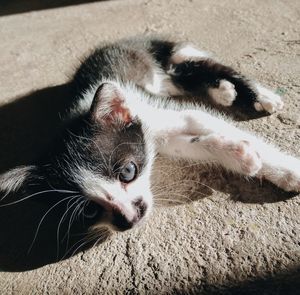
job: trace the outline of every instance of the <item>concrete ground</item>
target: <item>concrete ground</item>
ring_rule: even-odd
[[[36,228],[37,223],[23,222],[25,214],[33,216],[37,207],[28,207],[26,211],[16,207],[6,212],[0,210],[0,295],[13,294],[300,294],[300,196],[287,194],[267,183],[244,179],[216,170],[158,159],[154,176],[154,188],[161,198],[172,199],[167,204],[161,201],[149,222],[142,228],[113,236],[104,242],[63,261],[54,263],[47,255],[51,244],[50,236],[35,248],[40,254],[38,264],[32,263],[30,256],[21,255],[22,240],[34,238],[26,232]],[[193,41],[205,50],[210,51],[226,63],[282,93],[286,104],[285,108],[280,114],[238,122],[300,158],[300,67],[299,50],[300,6],[298,0],[254,0],[250,1],[228,0],[172,0],[168,1],[150,0],[120,0],[116,1],[102,1],[13,14],[25,10],[2,8],[0,20],[0,162],[1,172],[18,164],[26,163],[35,156],[34,148],[47,145],[51,134],[58,125],[51,125],[45,116],[53,116],[49,110],[57,99],[64,96],[64,84],[72,74],[81,57],[100,42],[141,34],[162,33]]]

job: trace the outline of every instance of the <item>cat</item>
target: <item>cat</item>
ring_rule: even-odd
[[[248,79],[231,68],[212,59],[209,54],[199,49],[191,43],[173,41],[161,38],[134,38],[99,47],[80,65],[71,82],[73,89],[71,107],[64,113],[65,133],[57,139],[56,145],[34,165],[18,167],[3,174],[0,179],[0,191],[2,195],[2,201],[9,200],[11,195],[18,195],[17,199],[1,205],[5,206],[45,194],[50,198],[55,194],[60,202],[78,202],[78,197],[91,211],[84,216],[91,221],[91,227],[100,224],[117,231],[127,230],[143,223],[151,213],[153,205],[153,198],[150,187],[150,178],[152,165],[157,153],[176,158],[189,159],[220,166],[228,170],[246,176],[266,179],[284,190],[300,192],[300,160],[282,152],[251,133],[236,128],[233,123],[221,113],[200,104],[197,97],[214,106],[229,109],[238,104],[245,110],[271,113],[282,110],[284,104],[280,96],[268,89]]]

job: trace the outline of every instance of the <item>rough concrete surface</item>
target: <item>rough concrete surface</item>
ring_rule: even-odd
[[[247,180],[223,172],[185,163],[174,163],[164,159],[158,159],[154,179],[154,189],[160,199],[170,199],[167,206],[163,200],[157,200],[158,206],[149,222],[139,229],[120,234],[114,234],[109,240],[62,261],[43,265],[27,272],[10,266],[9,256],[1,257],[0,288],[1,295],[12,294],[300,294],[300,196],[287,194],[267,183],[254,180]],[[300,158],[300,102],[299,98],[300,76],[299,44],[300,12],[299,1],[259,0],[246,1],[232,0],[172,0],[168,1],[150,0],[124,0],[120,1],[105,1],[6,15],[4,10],[0,19],[0,71],[1,171],[27,161],[22,158],[38,141],[37,136],[27,124],[27,119],[35,118],[35,113],[26,103],[27,93],[38,92],[35,101],[53,88],[66,82],[83,55],[102,41],[110,41],[138,34],[162,33],[193,41],[205,50],[211,51],[221,60],[284,94],[286,106],[280,114],[238,122]],[[9,247],[12,251],[21,239],[18,232],[19,224],[9,229],[15,240],[9,240]],[[2,253],[8,239],[3,229],[8,221],[1,219],[0,248]],[[19,115],[14,115],[15,105],[12,101],[25,102]],[[49,112],[49,104],[36,116],[40,119]],[[27,212],[16,213],[12,207],[10,217],[16,219]],[[14,124],[16,120],[23,122],[21,127]],[[35,229],[37,223],[26,225]]]

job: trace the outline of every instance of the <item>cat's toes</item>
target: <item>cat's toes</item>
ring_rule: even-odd
[[[262,172],[260,176],[267,179],[273,183],[277,186],[286,191],[295,192],[300,192],[300,160],[294,157],[286,155],[280,154],[276,157],[275,155],[272,160],[272,164],[267,164],[263,166]]]
[[[252,176],[256,175],[258,171],[262,168],[262,162],[260,156],[252,146],[251,143],[245,140],[237,140],[231,139],[221,135],[212,135],[207,138],[209,143],[213,149],[219,149],[217,150],[227,153],[226,157],[232,160],[225,166],[231,167],[231,169],[238,172],[248,176]]]
[[[231,106],[236,98],[237,94],[235,87],[232,83],[228,81],[223,79],[224,80],[220,80],[219,85],[217,88],[210,88],[208,89],[208,93],[215,103],[216,103],[223,106]]]
[[[233,153],[234,151],[234,156],[236,159],[240,164],[241,172],[246,175],[253,176],[262,168],[262,163],[261,159],[259,155],[256,151],[251,145],[248,141],[243,140],[234,144],[232,147]]]
[[[289,191],[300,192],[300,171],[287,170],[284,173],[284,174],[280,180],[276,183],[278,186],[286,191]],[[300,170],[300,166],[299,169]]]
[[[258,93],[257,101],[254,104],[254,108],[258,111],[266,111],[269,113],[273,113],[277,111],[279,111],[283,109],[284,105],[283,101],[281,97],[270,90],[260,85],[257,85]]]

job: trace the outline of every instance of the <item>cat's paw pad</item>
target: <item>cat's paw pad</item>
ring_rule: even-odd
[[[210,88],[209,87],[208,92],[210,96],[214,101],[214,102],[223,106],[231,106],[236,98],[237,94],[235,87],[232,83],[228,81],[223,79],[224,80],[220,80],[219,85],[217,88]]]
[[[240,164],[240,168],[242,173],[246,175],[253,176],[262,168],[262,162],[260,156],[248,141],[243,140],[238,142],[231,145],[231,148],[235,158]]]
[[[260,86],[257,86],[258,91],[258,95],[257,100],[254,104],[254,108],[258,111],[265,111],[269,113],[273,113],[277,111],[281,111],[284,107],[284,103],[281,97],[275,93],[268,89],[259,85]]]

